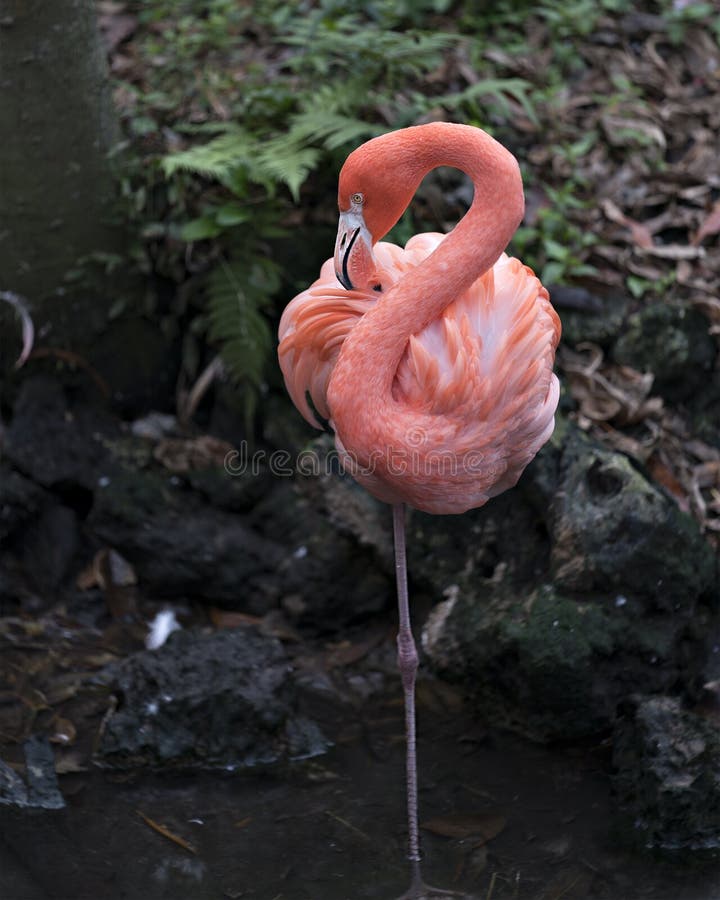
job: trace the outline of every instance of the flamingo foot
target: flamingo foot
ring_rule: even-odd
[[[441,898],[452,897],[457,898],[457,900],[478,900],[474,896],[464,893],[432,887],[426,884],[421,877],[420,870],[419,861],[412,861],[412,879],[410,887],[404,894],[397,898],[397,900],[441,900]]]
[[[396,899],[399,900],[438,900],[449,897],[459,900],[477,900],[473,896],[462,892],[458,892],[451,890],[440,889],[427,885],[423,882],[413,883],[407,892]]]

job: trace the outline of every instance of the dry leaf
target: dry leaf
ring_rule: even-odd
[[[210,607],[209,612],[210,620],[215,627],[220,628],[234,628],[246,625],[250,625],[259,626],[262,622],[262,617],[252,615],[234,611],[229,611],[214,607]]]
[[[692,240],[692,244],[696,246],[700,244],[705,237],[720,233],[720,200],[715,202],[711,211],[702,223]]]
[[[55,717],[52,724],[53,730],[49,738],[49,742],[68,746],[74,743],[77,733],[75,726],[70,720],[60,717]]]
[[[154,458],[170,471],[177,474],[182,474],[191,471],[205,468],[222,467],[229,453],[234,450],[233,446],[227,442],[208,435],[202,435],[193,439],[169,438],[159,441],[153,452]]]
[[[504,830],[507,820],[505,816],[497,812],[490,812],[485,814],[463,813],[454,813],[432,818],[422,823],[421,827],[428,832],[449,838],[462,839],[473,837],[481,838],[483,842],[490,841]]]
[[[601,207],[605,215],[612,221],[623,226],[628,228],[631,232],[634,243],[641,248],[647,249],[653,247],[653,238],[646,226],[626,216],[612,200],[606,198],[601,201]]]

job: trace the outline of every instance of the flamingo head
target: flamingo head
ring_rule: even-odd
[[[338,229],[334,254],[335,273],[338,280],[347,290],[358,289],[369,289],[380,290],[381,281],[373,252],[373,239],[364,219],[361,203],[357,198],[362,196],[356,192],[349,209],[340,212]]]
[[[369,141],[349,155],[340,173],[338,200],[340,217],[334,256],[336,276],[346,289],[352,288],[382,290],[382,273],[378,269],[372,248],[396,223],[409,204],[423,175],[408,148],[403,145],[401,132],[392,132]]]

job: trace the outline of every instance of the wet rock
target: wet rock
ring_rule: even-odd
[[[571,428],[562,447],[559,476],[549,517],[552,546],[551,557],[554,583],[563,591],[616,593],[639,601],[648,610],[674,611],[682,619],[692,615],[694,603],[716,584],[714,555],[692,519],[638,471],[626,456],[597,445]]]
[[[117,425],[106,412],[91,406],[71,403],[60,382],[46,376],[34,376],[23,382],[14,410],[13,418],[5,437],[4,453],[9,461],[22,473],[38,484],[65,494],[66,500],[75,505],[89,504],[84,495],[94,488],[100,465],[108,455],[102,436],[117,431]]]
[[[629,316],[613,348],[612,356],[615,361],[655,375],[654,391],[672,402],[690,397],[708,382],[717,353],[715,343],[709,333],[709,321],[696,310],[678,305],[658,303],[646,306]]]
[[[282,590],[282,603],[286,613],[295,624],[323,632],[335,631],[351,624],[366,620],[394,603],[389,533],[384,544],[386,559],[381,558],[375,545],[377,521],[373,510],[365,517],[363,511],[367,495],[351,483],[337,484],[335,475],[301,477],[296,483],[283,478],[255,509],[251,520],[259,532],[271,537],[285,548],[285,555],[276,574]],[[348,492],[354,492],[360,506],[347,502]],[[325,501],[329,501],[334,511],[329,510]]]
[[[52,504],[45,507],[35,523],[27,529],[23,537],[23,562],[26,570],[37,587],[47,589],[57,588],[68,573],[79,544],[77,516],[73,510],[61,504]]]
[[[239,454],[228,459],[227,468],[210,467],[192,471],[187,474],[187,482],[207,503],[214,507],[232,512],[245,513],[250,512],[272,486],[272,477],[264,465],[254,468],[247,461],[243,462]]]
[[[34,808],[51,810],[64,808],[65,803],[59,788],[55,768],[55,763],[53,751],[47,739],[36,735],[26,741],[24,747],[28,789],[28,801]]]
[[[279,592],[273,585],[275,571],[284,557],[283,548],[258,534],[237,516],[208,506],[184,488],[180,480],[155,471],[134,471],[127,469],[101,479],[87,525],[104,543],[116,549],[131,562],[144,589],[166,596],[187,596],[205,599],[262,616],[273,605]]]
[[[630,648],[621,647],[622,622],[601,608],[558,595],[549,584],[520,597],[490,584],[481,597],[456,593],[433,610],[422,632],[422,646],[441,675],[467,684],[481,710],[496,721],[539,740],[574,739],[606,730],[612,721],[618,697],[631,688],[635,668]],[[667,684],[667,674],[658,668],[656,678]]]
[[[11,806],[22,808],[29,806],[27,787],[22,778],[7,764],[0,759],[0,806]]]
[[[3,465],[0,469],[0,604],[4,602],[16,604],[37,593],[42,593],[59,585],[68,572],[78,546],[78,529],[76,512],[56,500],[54,496],[17,472]]]
[[[106,671],[105,676],[114,686],[119,705],[107,720],[96,755],[100,764],[122,768],[141,766],[169,768],[176,767],[232,768],[274,763],[281,759],[310,757],[325,751],[327,743],[315,724],[296,713],[295,688],[288,661],[281,644],[249,627],[218,633],[176,632],[161,649],[137,653]]]
[[[27,740],[24,746],[26,769],[26,782],[7,764],[0,760],[0,806],[11,807],[18,809],[26,809],[57,810],[65,807],[65,802],[59,789],[55,769],[54,755],[51,746],[44,737],[34,736]]]
[[[42,505],[44,500],[44,491],[30,480],[19,473],[0,463],[0,541],[4,541],[17,529],[35,516]]]
[[[462,681],[475,694],[479,707],[505,724],[541,740],[572,739],[609,730],[619,701],[634,691],[665,693],[682,685],[690,694],[700,685],[706,654],[705,636],[716,620],[717,575],[712,551],[691,521],[622,457],[588,440],[576,430],[563,426],[527,471],[518,487],[465,519],[474,539],[441,532],[453,523],[413,518],[410,535],[423,542],[418,552],[427,562],[412,566],[444,600],[434,609],[423,630],[423,645],[434,667],[446,677]]]
[[[720,734],[716,722],[684,709],[677,697],[646,697],[635,695],[623,704],[613,737],[614,786],[620,807],[633,824],[645,846],[667,849],[707,849],[720,847]]]

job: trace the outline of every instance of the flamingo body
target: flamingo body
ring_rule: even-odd
[[[524,200],[518,164],[512,155],[481,129],[449,123],[434,123],[393,132],[369,141],[349,156],[341,170],[338,194],[340,218],[334,256],[323,265],[318,280],[288,304],[280,323],[279,359],[289,394],[308,422],[321,428],[310,405],[333,426],[338,450],[353,476],[379,499],[392,503],[399,619],[398,660],[405,698],[408,841],[412,883],[400,900],[462,895],[428,887],[421,877],[417,782],[415,692],[418,657],[410,623],[405,546],[404,504],[432,513],[462,513],[515,484],[526,465],[552,433],[560,386],[551,369],[561,327],[547,293],[531,270],[502,253],[523,216]],[[440,165],[458,166],[472,178],[476,192],[469,211],[449,235],[425,234],[414,236],[404,249],[382,240],[406,208],[425,173]]]
[[[406,204],[424,172],[447,160],[468,172],[475,182],[475,200],[467,215],[451,234],[416,234],[404,248],[377,240],[370,227],[365,243],[357,218],[352,219],[357,258],[339,236],[335,258],[322,265],[319,279],[287,305],[280,324],[279,360],[291,398],[310,424],[320,427],[308,401],[334,427],[337,447],[349,472],[377,498],[395,504],[403,502],[430,513],[459,513],[478,506],[515,484],[523,470],[552,433],[560,388],[552,368],[561,326],[546,291],[530,269],[502,252],[522,213],[522,191],[514,158],[482,131],[466,126],[438,123],[398,131],[369,142],[351,155],[341,175],[341,214],[343,174],[350,163],[352,205],[367,207],[367,217],[385,215],[377,229],[384,232],[403,209],[378,209],[406,172],[396,205]],[[374,171],[382,160],[384,174],[396,158],[403,169],[391,185],[373,195]],[[413,167],[413,147],[422,158],[422,165]]]

